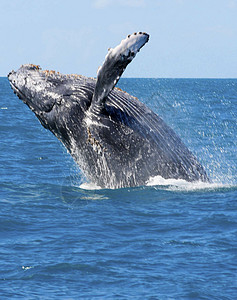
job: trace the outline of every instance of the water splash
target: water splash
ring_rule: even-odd
[[[79,187],[80,189],[89,190],[98,190],[102,189],[102,188],[95,184],[90,182],[84,182],[86,183],[82,183]]]
[[[186,182],[185,180],[165,179],[159,176],[152,178],[147,182],[147,186],[152,186],[169,190],[191,191],[207,189],[232,188],[237,186],[236,143],[236,131],[237,133],[235,94],[236,96],[236,83],[229,80],[214,80],[210,81],[206,80],[154,80],[148,79],[143,90],[139,80],[133,81],[131,85],[134,90],[128,91],[140,98],[166,121],[177,132],[188,147],[198,158],[204,167],[212,183],[194,182]],[[101,188],[91,183],[87,183],[80,186],[81,189],[96,190]],[[109,166],[104,164],[100,168],[101,176],[105,176],[105,170]],[[134,111],[131,100],[129,110],[139,118],[140,116]],[[111,181],[110,189],[117,189]],[[127,89],[127,85],[122,87],[123,89]],[[113,99],[115,107],[117,102]],[[148,82],[150,85],[148,89]]]
[[[179,192],[186,191],[186,192],[199,191],[206,191],[208,190],[212,191],[218,189],[223,189],[236,188],[237,186],[237,185],[233,184],[224,183],[218,182],[211,182],[211,183],[199,181],[193,182],[189,182],[185,180],[181,179],[166,179],[161,176],[156,176],[150,178],[147,183],[143,188],[148,188],[153,187],[156,189]],[[85,182],[76,187],[80,189],[91,191],[96,190],[103,190],[102,188],[95,184],[91,182]],[[115,191],[116,188],[111,189]],[[127,188],[122,188],[125,189]]]
[[[185,180],[181,179],[166,179],[161,176],[154,176],[156,177],[151,177],[147,183],[147,186],[154,186],[158,188],[161,188],[172,191],[190,191],[209,190],[213,190],[223,188],[229,188],[236,187],[230,184],[226,184],[215,182],[211,182],[211,183],[199,181],[193,182],[189,182]]]

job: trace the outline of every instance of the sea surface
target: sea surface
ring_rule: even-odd
[[[151,179],[147,186],[111,190],[107,189],[96,189],[89,183],[85,184],[83,176],[77,166],[58,140],[48,131],[42,127],[32,112],[14,95],[6,78],[0,78],[0,299],[168,299],[237,299],[237,79],[121,79],[118,86],[138,98],[145,103],[164,119],[176,132],[204,166],[212,182],[211,184],[190,183],[175,180]]]

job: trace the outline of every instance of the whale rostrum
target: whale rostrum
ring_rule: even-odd
[[[19,98],[23,100],[35,114],[43,126],[51,131],[66,147],[89,181],[103,188],[118,188],[145,185],[151,177],[158,176],[165,178],[183,179],[189,181],[209,181],[208,177],[203,167],[175,133],[162,119],[138,99],[115,87],[118,81],[128,64],[133,60],[137,53],[149,41],[149,35],[143,32],[139,32],[128,36],[114,49],[109,49],[103,64],[98,70],[96,79],[78,75],[64,75],[54,71],[44,71],[39,66],[30,64],[23,65],[16,71],[10,72],[8,76],[11,86]]]

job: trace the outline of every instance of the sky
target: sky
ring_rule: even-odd
[[[78,74],[95,77],[98,68],[103,62],[108,49],[116,46],[129,34],[140,31],[150,33],[150,39],[127,68],[122,77],[180,78],[237,78],[237,0],[80,0],[0,0],[0,76],[6,76],[12,69],[17,70],[22,64],[29,63],[40,65],[43,69],[54,70],[68,74]]]

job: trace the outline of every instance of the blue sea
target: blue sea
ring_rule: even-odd
[[[0,78],[0,299],[159,299],[163,300],[180,299],[237,299],[237,115],[237,79],[121,79],[118,86],[129,93],[137,97],[163,118],[175,131],[204,166],[213,183],[209,184],[186,183],[182,181],[154,179],[146,186],[113,190],[96,189],[88,183],[84,185],[84,177],[77,166],[58,140],[48,131],[42,127],[33,113],[14,95],[6,78]]]

